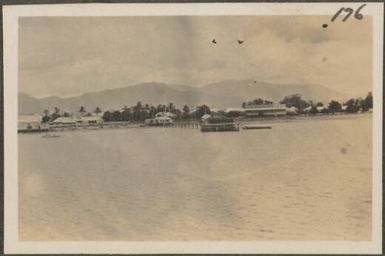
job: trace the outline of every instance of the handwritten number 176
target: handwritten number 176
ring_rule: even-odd
[[[342,7],[342,8],[338,10],[334,16],[332,17],[331,22],[335,22],[333,21],[343,12],[347,12],[347,15],[341,20],[344,22],[353,14],[354,10],[351,8],[346,8]],[[363,9],[362,8],[366,6],[366,4],[362,4],[356,11],[355,10],[354,17],[359,20],[363,19],[363,15],[359,12]]]

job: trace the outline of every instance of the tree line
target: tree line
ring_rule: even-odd
[[[139,100],[136,105],[129,107],[124,105],[123,110],[105,111],[102,117],[102,119],[106,122],[131,121],[142,122],[147,119],[151,118],[155,118],[157,113],[165,112],[172,113],[176,119],[188,120],[189,119],[199,119],[205,114],[211,114],[210,108],[206,105],[199,106],[193,111],[185,104],[182,109],[177,108],[174,103],[170,102],[169,104],[160,104],[155,106],[148,104],[143,105]]]
[[[210,114],[211,112],[209,106],[205,105],[198,106],[195,110],[191,111],[189,107],[186,105],[181,109],[177,108],[174,103],[170,102],[169,104],[160,104],[156,106],[148,104],[143,104],[139,100],[136,105],[130,106],[125,105],[121,110],[108,110],[103,112],[101,108],[97,107],[91,112],[86,111],[85,107],[81,106],[78,111],[79,116],[89,116],[100,115],[104,122],[116,122],[123,121],[142,122],[149,118],[155,118],[156,114],[163,112],[168,112],[174,114],[177,119],[199,119],[205,114]],[[74,114],[66,111],[62,112],[58,107],[54,107],[53,111],[50,111],[47,109],[44,110],[42,120],[44,122],[51,122],[55,120],[60,117],[73,117]]]
[[[311,114],[322,113],[326,114],[328,113],[332,114],[344,112],[347,113],[351,113],[364,112],[368,111],[373,108],[373,97],[371,92],[368,93],[365,98],[352,98],[345,102],[341,103],[335,100],[330,101],[326,107],[322,102],[315,103],[312,101],[306,101],[302,99],[300,94],[296,94],[284,97],[284,99],[280,101],[280,104],[285,104],[287,108],[294,107],[297,109],[299,114],[306,113]],[[320,112],[317,107],[322,107]]]
[[[84,106],[79,107],[78,114],[81,116],[89,116],[98,115],[106,122],[116,122],[123,121],[142,122],[147,119],[151,118],[155,118],[156,114],[163,112],[168,112],[174,114],[176,119],[185,120],[200,120],[203,115],[208,114],[212,112],[209,106],[204,104],[199,106],[192,110],[185,104],[182,109],[177,108],[174,103],[162,104],[155,106],[148,104],[143,104],[139,100],[135,105],[131,106],[126,105],[120,110],[111,110],[103,111],[100,107],[96,107],[92,112],[88,112]],[[356,113],[360,111],[364,112],[373,108],[373,98],[370,91],[365,98],[348,99],[348,101],[341,103],[335,100],[330,101],[326,107],[322,102],[316,103],[304,100],[300,94],[295,94],[284,97],[279,103],[284,105],[288,108],[296,107],[297,114],[315,114],[317,113],[332,114],[344,112],[347,113]],[[55,120],[59,117],[71,117],[75,114],[66,111],[62,112],[55,106],[52,112],[47,109],[44,110],[42,122],[50,122]],[[242,103],[242,108],[252,107],[253,106],[274,104],[274,101],[264,100],[259,97],[254,100]],[[232,117],[241,116],[240,111],[231,111],[227,112],[220,110],[217,115]],[[322,106],[321,110],[318,109]]]
[[[46,109],[43,111],[42,122],[51,122],[55,120],[60,117],[73,117],[74,114],[67,111],[63,111],[63,113],[58,107],[54,107],[53,111],[52,112],[47,109]],[[94,111],[90,112],[87,112],[84,106],[81,106],[78,112],[80,116],[93,116],[94,114],[98,115],[97,114],[103,113],[102,112],[101,108],[97,107],[96,107]]]

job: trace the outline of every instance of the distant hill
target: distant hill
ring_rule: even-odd
[[[40,100],[30,96],[28,94],[22,93],[18,93],[18,106],[19,114],[30,114],[42,112],[40,111],[43,109],[45,108],[40,105]]]
[[[54,96],[42,98],[35,98],[23,93],[19,93],[19,114],[34,113],[42,113],[44,109],[52,109],[56,106],[63,111],[77,112],[80,106],[85,106],[86,110],[91,111],[97,106],[103,109],[119,109],[126,105],[133,105],[140,100],[143,104],[147,103],[155,105],[172,102],[181,109],[185,103],[190,106],[195,106],[204,103],[218,108],[235,107],[240,107],[242,102],[252,100],[256,98],[261,98],[278,102],[288,95],[299,93],[307,100],[326,102],[332,99],[339,100],[345,100],[349,97],[321,85],[276,84],[251,80],[228,80],[199,87],[193,87],[185,85],[154,83],[144,83],[127,87],[87,93],[80,96],[64,98]]]

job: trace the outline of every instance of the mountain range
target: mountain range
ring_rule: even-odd
[[[272,101],[277,103],[286,96],[297,93],[301,94],[303,99],[326,103],[331,100],[347,100],[349,96],[321,85],[303,84],[279,84],[250,80],[228,80],[210,84],[200,87],[195,87],[184,85],[156,83],[155,82],[143,83],[126,87],[95,92],[86,93],[79,96],[71,97],[61,97],[53,96],[42,98],[36,98],[24,93],[19,92],[18,99],[19,114],[42,113],[44,109],[52,109],[56,107],[63,111],[75,112],[79,110],[80,106],[84,106],[87,111],[93,111],[98,105],[102,110],[111,109],[120,109],[125,105],[130,106],[136,104],[139,100],[144,104],[148,103],[153,105],[173,103],[178,107],[182,108],[185,104],[192,107],[202,104],[206,104],[217,108],[240,107],[243,102],[259,98]]]

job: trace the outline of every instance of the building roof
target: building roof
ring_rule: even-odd
[[[319,106],[315,108],[317,108],[317,111],[321,111],[327,109],[323,106]]]
[[[214,108],[210,108],[210,111],[213,112],[221,112],[225,110],[222,109]]]
[[[36,114],[32,114],[30,115],[19,115],[18,117],[18,121],[21,122],[41,122],[42,118],[40,115]]]
[[[162,117],[162,116],[174,118],[176,117],[176,115],[170,112],[159,112],[154,116],[158,117]]]
[[[75,119],[68,117],[58,117],[58,118],[51,122],[52,123],[75,123],[76,121]]]
[[[80,120],[85,121],[99,121],[103,119],[99,116],[83,116],[85,117],[81,117]]]
[[[154,118],[156,120],[171,120],[171,118],[167,116],[159,116]]]
[[[211,115],[209,114],[205,114],[200,118],[203,120],[205,120],[211,117]]]
[[[291,113],[295,113],[298,112],[298,108],[297,108],[293,106],[291,107],[286,108],[287,112]]]
[[[282,110],[286,110],[286,105],[282,104],[266,104],[262,105],[255,105],[247,106],[245,109],[245,111],[265,110],[275,110],[279,109]]]
[[[234,111],[237,112],[245,112],[245,109],[243,108],[228,108],[224,111],[227,113]]]
[[[264,108],[262,109],[268,108],[272,108],[276,109],[277,108],[286,108],[286,105],[284,104],[249,104],[251,105],[247,105],[246,104],[245,109],[257,109]]]

